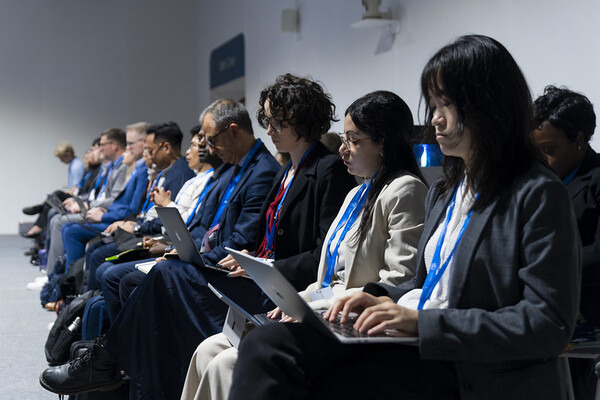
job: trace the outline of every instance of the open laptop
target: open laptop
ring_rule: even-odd
[[[244,332],[246,321],[250,322],[256,326],[260,326],[273,323],[278,323],[280,319],[272,319],[267,317],[266,313],[260,314],[251,314],[244,309],[227,296],[213,286],[212,284],[208,283],[209,289],[222,301],[229,307],[223,329],[223,332],[232,345],[237,348]]]
[[[215,270],[226,273],[232,272],[225,268],[209,265],[205,263],[192,238],[177,208],[173,207],[156,207],[157,212],[165,229],[177,252],[179,259],[185,262],[198,266]]]
[[[323,319],[320,313],[315,312],[298,294],[294,288],[284,276],[267,262],[230,248],[225,248],[246,271],[251,276],[255,282],[283,312],[300,322],[307,323],[327,335],[332,336],[343,343],[393,343],[418,345],[418,337],[399,337],[385,334],[370,336],[353,329],[353,320],[340,325],[339,320],[335,322],[330,322]]]

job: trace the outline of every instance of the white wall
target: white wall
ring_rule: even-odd
[[[0,4],[0,131],[2,154],[0,165],[0,179],[6,191],[1,197],[0,233],[16,233],[18,220],[32,220],[21,213],[21,207],[39,202],[49,192],[66,184],[67,168],[52,155],[57,141],[68,140],[73,144],[77,154],[82,156],[94,137],[107,128],[118,127],[140,120],[152,122],[177,121],[185,132],[195,123],[198,111],[196,40],[196,4],[193,0],[170,2],[157,0],[129,1],[3,0]]]
[[[389,89],[401,95],[417,115],[419,102],[419,76],[425,62],[438,48],[464,33],[480,33],[495,37],[509,49],[525,73],[534,96],[540,95],[546,83],[560,84],[585,93],[600,111],[600,48],[594,23],[600,19],[600,3],[596,0],[382,0],[382,9],[391,11],[400,22],[399,31],[390,50],[376,54],[382,30],[351,30],[350,25],[360,19],[363,9],[360,0],[231,0],[193,1],[135,0],[129,1],[3,0],[0,4],[0,135],[4,152],[0,166],[0,180],[17,195],[1,196],[0,233],[15,233],[18,220],[25,219],[20,210],[22,206],[34,203],[46,193],[66,182],[66,168],[52,157],[52,148],[61,139],[71,140],[80,154],[102,129],[142,119],[153,121],[176,120],[186,130],[194,123],[201,108],[209,103],[208,67],[210,52],[239,33],[244,33],[246,46],[246,102],[252,114],[256,111],[259,91],[279,74],[287,72],[310,76],[323,82],[337,104],[339,117],[354,99],[372,90]],[[280,26],[281,9],[299,8],[302,24],[298,34],[282,33]],[[269,140],[256,123],[257,132],[273,150]],[[600,149],[599,135],[593,142],[595,148]]]
[[[279,74],[289,72],[310,76],[323,82],[337,103],[339,117],[354,99],[375,89],[390,89],[405,99],[416,116],[419,103],[419,77],[424,64],[435,51],[458,36],[467,33],[486,34],[499,40],[509,49],[525,73],[534,96],[540,95],[547,84],[559,84],[584,93],[591,99],[600,115],[600,48],[596,23],[600,17],[600,2],[593,0],[570,1],[564,0],[382,0],[381,10],[389,10],[401,22],[391,51],[375,54],[382,32],[378,29],[353,29],[349,26],[359,20],[363,11],[361,0],[222,0],[210,5],[211,11],[199,14],[199,62],[207,59],[211,50],[240,32],[244,32],[246,43],[246,99],[248,108],[255,113],[260,90]],[[296,8],[300,11],[301,25],[299,34],[282,33],[280,27],[281,9]],[[207,70],[199,81],[201,103],[207,103],[208,74]],[[600,149],[600,134],[593,143],[596,149]],[[342,129],[339,122],[334,128]]]

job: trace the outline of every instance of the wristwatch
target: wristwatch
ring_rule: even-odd
[[[136,224],[132,229],[133,232],[135,233],[139,233],[141,229],[141,225],[140,224]]]

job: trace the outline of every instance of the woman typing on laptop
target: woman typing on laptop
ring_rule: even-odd
[[[570,339],[576,315],[581,264],[581,254],[575,220],[565,188],[540,161],[528,138],[532,127],[531,98],[524,76],[508,51],[498,42],[485,36],[465,36],[438,51],[425,67],[420,81],[428,112],[427,121],[435,128],[436,138],[446,156],[444,177],[431,188],[426,202],[427,217],[420,245],[416,279],[399,286],[368,284],[362,292],[337,301],[324,318],[336,319],[340,310],[344,321],[351,310],[360,313],[353,327],[370,335],[392,329],[399,335],[418,336],[420,346],[361,344],[345,346],[303,324],[273,324],[253,330],[241,343],[229,399],[381,398],[490,399],[561,399],[557,357]]]
[[[412,113],[403,100],[392,92],[378,91],[359,98],[346,110],[340,153],[349,172],[355,176],[364,178],[364,182],[349,193],[324,239],[317,279],[299,294],[314,308],[327,309],[335,299],[356,291],[360,291],[365,284],[373,281],[396,285],[413,277],[416,265],[417,244],[423,228],[424,212],[423,205],[427,190],[408,141],[413,127]],[[237,353],[222,333],[209,338],[200,345],[190,364],[182,399],[226,398]],[[271,313],[272,317],[278,314],[277,309]]]

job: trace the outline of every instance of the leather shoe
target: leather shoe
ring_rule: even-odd
[[[26,207],[22,209],[23,213],[27,215],[34,215],[39,214],[42,210],[43,209],[42,205],[36,205],[34,206]]]
[[[65,364],[59,366],[47,368],[41,375],[39,380],[42,387],[49,391],[62,395],[73,395],[86,392],[99,390],[104,391],[113,390],[121,385],[123,378],[122,374],[115,361],[105,348],[101,343],[101,339],[96,339],[95,344],[79,357]]]

